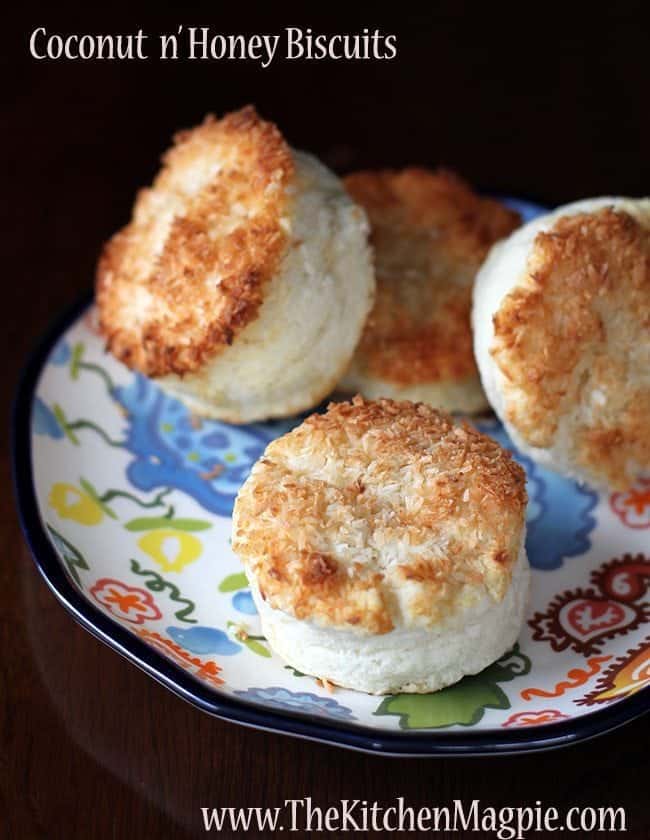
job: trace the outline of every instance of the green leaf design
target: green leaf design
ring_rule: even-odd
[[[73,381],[78,379],[81,371],[93,372],[101,378],[109,395],[114,395],[115,385],[109,374],[104,367],[99,364],[90,362],[84,361],[85,346],[80,342],[73,347],[70,363],[70,374]]]
[[[245,573],[241,572],[242,573],[235,573],[228,576],[222,580],[218,587],[218,591],[225,593],[234,592],[248,587],[249,583]]]
[[[80,485],[83,489],[104,512],[107,515],[111,518],[116,519],[118,518],[114,511],[103,501],[92,484],[81,476],[79,480]]]
[[[69,440],[75,445],[79,445],[79,440],[72,429],[70,427],[64,412],[60,405],[57,403],[52,404],[52,410],[63,431]]]
[[[474,725],[481,719],[486,708],[504,709],[510,706],[507,696],[497,685],[483,680],[479,677],[467,677],[457,684],[431,694],[403,694],[386,697],[374,714],[379,716],[388,715],[396,715],[400,717],[400,729],[415,729],[442,728],[456,724],[466,726]]]
[[[186,605],[184,608],[177,610],[174,614],[178,620],[188,623],[196,623],[197,619],[187,617],[194,612],[196,604],[191,600],[181,596],[180,591],[176,585],[170,582],[165,580],[155,571],[142,568],[135,559],[131,559],[130,564],[132,572],[145,578],[144,585],[151,591],[156,592],[160,592],[166,589],[169,591],[169,597],[172,601]]]
[[[84,350],[84,346],[82,342],[78,342],[73,346],[71,354],[70,365],[70,375],[73,380],[77,380],[79,376],[79,367],[83,357]]]
[[[505,654],[488,669],[493,679],[499,682],[507,682],[519,676],[529,674],[532,664],[530,658],[521,652],[518,643],[509,651]]]
[[[268,648],[267,648],[258,641],[249,637],[249,638],[240,641],[254,653],[258,655],[266,658],[270,658],[271,654]]]
[[[132,532],[139,532],[163,528],[172,528],[176,530],[189,532],[196,531],[201,531],[211,528],[211,523],[202,520],[187,518],[176,518],[174,519],[160,516],[158,517],[144,517],[134,518],[125,524],[125,528]]]
[[[81,582],[78,569],[89,570],[89,565],[79,550],[48,523],[46,523],[47,528],[58,550],[63,558],[69,573],[79,587],[81,587]]]
[[[247,636],[243,638],[236,634],[237,641],[244,645],[255,654],[266,658],[270,658],[271,654],[269,650],[265,645],[261,644],[260,640],[266,641],[265,637],[261,636]],[[229,629],[234,628],[236,629],[239,625],[235,622],[229,620],[226,625]]]
[[[400,729],[419,729],[442,728],[454,725],[473,726],[481,720],[486,709],[510,709],[510,700],[497,683],[509,681],[530,671],[531,660],[519,651],[517,646],[479,674],[467,677],[455,684],[439,691],[428,694],[402,694],[385,697],[374,714],[378,716],[391,715],[399,716]]]

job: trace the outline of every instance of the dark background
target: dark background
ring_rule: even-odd
[[[278,124],[295,146],[311,150],[341,172],[360,167],[443,164],[455,168],[482,189],[532,198],[550,205],[595,194],[650,194],[649,29],[641,2],[597,13],[598,4],[517,5],[434,3],[426,15],[398,5],[392,15],[285,13],[284,7],[230,4],[181,4],[173,15],[123,14],[108,3],[92,13],[33,7],[3,30],[1,83],[3,88],[2,285],[0,335],[3,339],[2,398],[7,408],[19,369],[31,344],[53,316],[90,286],[100,243],[127,220],[134,190],[150,180],[172,132],[198,122],[208,110],[221,113],[250,101]],[[21,539],[9,489],[8,439],[3,426],[2,475],[8,489],[1,495],[0,649],[0,835],[10,838],[200,837],[200,805],[279,805],[285,799],[310,795],[319,806],[347,798],[387,800],[401,794],[413,805],[480,798],[484,804],[625,805],[632,837],[650,837],[647,798],[649,717],[591,742],[559,752],[497,759],[403,760],[371,757],[249,730],[211,719],[180,701],[78,628],[55,602],[37,576]],[[284,25],[300,25],[327,32],[356,32],[365,26],[398,34],[398,58],[382,62],[278,62],[265,71],[250,62],[37,62],[28,57],[27,42],[33,27],[44,25],[52,32],[130,32],[141,26],[150,33],[173,30],[179,25],[209,25],[222,32],[279,32]]]

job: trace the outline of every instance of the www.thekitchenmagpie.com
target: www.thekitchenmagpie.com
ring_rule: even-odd
[[[343,800],[326,807],[315,805],[310,797],[299,799],[287,799],[280,807],[201,807],[205,832],[281,832],[285,831],[336,832],[474,832],[504,840],[523,840],[533,834],[560,831],[589,834],[596,832],[627,832],[626,812],[623,807],[607,806],[596,807],[580,806],[569,807],[562,812],[553,806],[545,806],[538,800],[532,806],[494,807],[475,800],[468,804],[456,799],[448,805],[409,806],[401,796],[387,805],[357,799]]]

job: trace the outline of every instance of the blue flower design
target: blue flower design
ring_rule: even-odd
[[[523,200],[509,197],[501,197],[500,201],[507,206],[521,214],[522,220],[525,223],[548,212],[547,209],[537,204]]]
[[[247,615],[257,615],[257,611],[251,594],[249,590],[241,590],[233,595],[232,600],[232,604],[235,609],[240,612]]]
[[[308,692],[293,692],[281,687],[271,687],[267,688],[250,688],[246,690],[235,691],[235,694],[247,700],[251,700],[268,707],[300,712],[347,721],[351,721],[356,719],[351,710],[332,698],[324,698]]]
[[[181,402],[166,395],[151,382],[137,373],[128,385],[115,387],[113,396],[127,413],[128,423],[124,445],[135,457],[127,468],[127,477],[136,488],[146,491],[164,487],[173,487],[190,495],[207,510],[218,515],[230,516],[237,491],[269,441],[291,428],[297,420],[238,426],[207,420],[195,422]]]
[[[222,655],[233,655],[242,650],[242,646],[232,641],[224,631],[206,626],[196,626],[189,628],[184,628],[171,626],[167,628],[167,633],[175,642],[191,652],[199,654],[209,654],[214,653]]]
[[[32,411],[32,427],[35,434],[42,435],[46,435],[54,439],[60,439],[64,437],[64,432],[54,413],[39,396],[35,396]]]
[[[526,547],[531,567],[547,571],[560,568],[565,560],[585,553],[591,545],[590,534],[596,523],[592,513],[598,501],[597,493],[538,465],[530,458],[518,452],[499,421],[486,420],[477,424],[479,429],[494,438],[511,452],[527,473],[529,501],[527,513],[527,536]]]
[[[69,361],[71,354],[70,346],[65,340],[61,340],[55,347],[49,357],[49,361],[52,365],[61,366],[65,365]]]

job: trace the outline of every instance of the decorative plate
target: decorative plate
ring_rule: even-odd
[[[485,671],[435,694],[376,697],[338,688],[332,691],[273,656],[262,633],[243,571],[229,544],[232,505],[238,489],[268,441],[294,426],[301,418],[238,427],[194,418],[176,401],[108,356],[96,331],[90,301],[83,302],[54,328],[27,366],[16,401],[14,424],[14,473],[21,520],[37,565],[55,595],[82,625],[188,701],[221,718],[368,751],[402,755],[473,754],[550,748],[593,736],[641,715],[650,706],[650,480],[613,495],[594,493],[517,456],[527,471],[529,496],[527,550],[533,570],[533,597],[519,645]],[[510,448],[510,443],[498,421],[484,419],[479,426]],[[529,219],[541,210],[535,206],[511,201]]]

